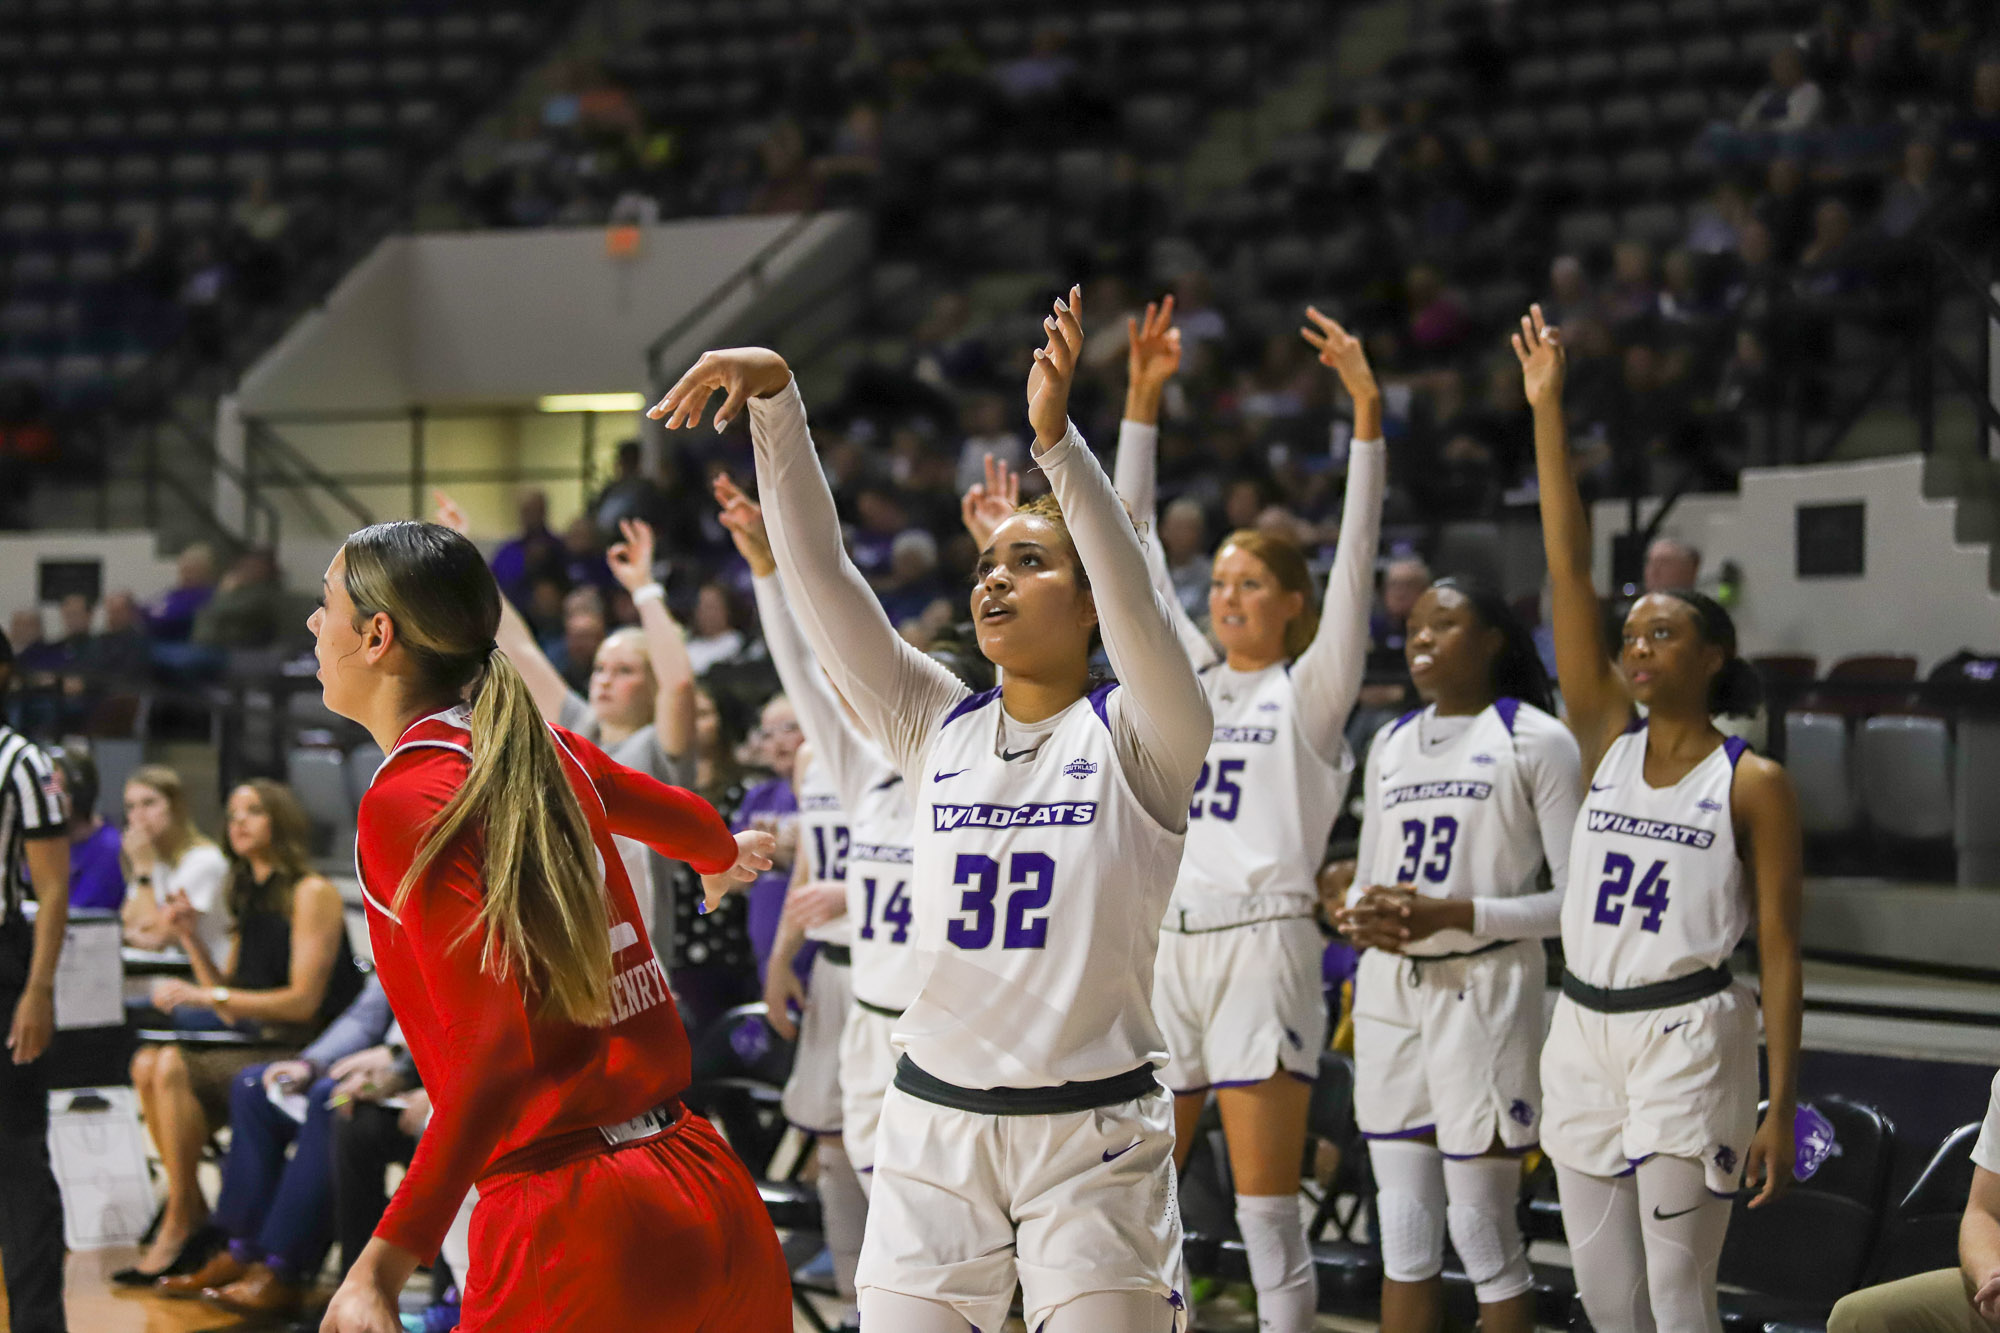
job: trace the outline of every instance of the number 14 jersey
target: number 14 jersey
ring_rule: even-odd
[[[1581,980],[1597,987],[1624,989],[1670,980],[1725,963],[1748,928],[1751,906],[1745,888],[1733,824],[1731,798],[1735,764],[1747,746],[1731,736],[1671,787],[1653,788],[1643,777],[1648,734],[1642,725],[1614,740],[1591,778],[1573,836],[1571,864],[1574,881],[1564,903],[1561,931],[1567,968]]]

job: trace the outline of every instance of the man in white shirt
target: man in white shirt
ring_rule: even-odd
[[[1996,1076],[1993,1095],[1972,1154],[1975,1175],[1959,1232],[1959,1268],[1934,1271],[1854,1292],[1837,1303],[1827,1323],[1828,1333],[1991,1333],[2000,1328],[2000,1076]]]

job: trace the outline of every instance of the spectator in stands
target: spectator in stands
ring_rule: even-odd
[[[1433,580],[1427,563],[1412,554],[1393,559],[1383,571],[1378,605],[1370,616],[1370,637],[1365,680],[1358,697],[1355,715],[1348,725],[1347,734],[1358,753],[1381,725],[1404,711],[1415,696],[1404,655],[1405,624],[1410,613]]]
[[[797,839],[797,803],[794,783],[797,754],[804,736],[791,702],[782,693],[771,698],[762,708],[758,729],[752,739],[756,761],[772,775],[748,789],[731,823],[737,832],[754,829],[772,832],[778,841],[772,869],[764,873],[746,891],[750,940],[755,953],[760,988],[787,890]]]
[[[497,547],[490,564],[496,580],[507,600],[520,609],[527,610],[531,606],[533,585],[537,579],[554,578],[559,581],[565,561],[561,540],[547,527],[547,493],[537,489],[524,491],[518,501],[519,532]]]
[[[1076,61],[1067,53],[1067,35],[1059,26],[1048,24],[1038,28],[1034,34],[1028,52],[1019,58],[996,65],[992,72],[994,84],[1008,100],[1018,104],[1050,100],[1064,92],[1077,71]]]
[[[103,604],[103,629],[87,641],[80,664],[93,689],[103,693],[131,692],[144,686],[151,671],[150,645],[144,629],[142,613],[134,596],[128,589],[109,593]]]
[[[332,1120],[333,1231],[340,1247],[342,1272],[352,1265],[379,1224],[388,1204],[387,1172],[392,1165],[408,1165],[432,1111],[429,1096],[417,1083],[416,1067],[401,1044],[400,1031],[392,1026],[380,1045],[352,1054],[328,1073],[337,1083],[334,1095],[352,1098]]]
[[[237,287],[247,300],[262,305],[275,300],[282,291],[285,275],[283,243],[291,221],[290,208],[271,191],[268,177],[261,172],[251,177],[230,210],[227,246]]]
[[[1690,211],[1686,241],[1687,248],[1698,255],[1711,257],[1732,255],[1737,252],[1742,228],[1752,217],[1751,204],[1741,185],[1733,177],[1725,176],[1716,182],[1708,198]]]
[[[1647,548],[1642,575],[1642,584],[1645,594],[1697,588],[1702,558],[1698,548],[1675,538],[1664,536],[1655,539]]]
[[[2000,176],[2000,55],[1993,55],[1981,60],[1974,70],[1970,108],[1952,118],[1944,132],[1944,157],[1951,170],[1962,179],[1983,184],[1989,195]]]
[[[827,152],[815,161],[814,168],[825,185],[828,206],[862,206],[870,201],[884,166],[883,122],[880,109],[872,101],[858,100],[852,104],[833,137]]]
[[[567,592],[584,586],[595,589],[601,597],[617,586],[608,573],[604,558],[605,545],[590,514],[579,513],[563,531],[560,576]]]
[[[1832,299],[1853,294],[1864,280],[1866,263],[1862,242],[1856,238],[1852,213],[1847,204],[1839,199],[1827,198],[1816,208],[1813,235],[1800,256],[1795,286],[1800,295],[1822,299]]]
[[[181,551],[176,561],[176,585],[148,604],[144,612],[148,633],[155,642],[183,642],[191,637],[196,616],[215,594],[215,563],[213,550],[204,543],[193,543]]]
[[[640,443],[635,439],[627,439],[617,446],[614,476],[589,503],[589,510],[600,534],[618,534],[622,520],[637,520],[656,528],[661,525],[664,499],[659,487],[642,472]]]
[[[107,823],[98,812],[99,778],[95,763],[86,750],[65,748],[52,752],[58,784],[62,787],[69,819],[70,863],[70,908],[118,912],[122,907],[127,890],[121,864],[121,841],[119,831]]]
[[[936,540],[927,530],[912,528],[897,535],[892,545],[890,569],[878,588],[878,595],[892,624],[899,626],[923,618],[944,595],[944,587],[938,575],[939,556]]]
[[[1343,138],[1339,151],[1339,163],[1342,174],[1355,177],[1368,177],[1374,174],[1384,154],[1394,141],[1394,130],[1386,110],[1379,102],[1367,101],[1356,107],[1354,128]]]
[[[1657,313],[1659,292],[1656,282],[1654,256],[1651,246],[1642,240],[1627,237],[1614,245],[1612,275],[1605,294],[1605,309],[1614,329],[1624,336],[1636,325],[1648,321]]]
[[[804,135],[796,121],[784,116],[770,127],[757,149],[762,179],[750,196],[746,211],[759,214],[809,212],[819,207],[819,179],[807,155]]]
[[[563,633],[559,639],[548,645],[548,657],[570,689],[580,692],[587,688],[597,655],[608,634],[608,619],[603,599],[594,586],[576,587],[563,601]]]
[[[1169,503],[1163,512],[1160,525],[1160,541],[1177,598],[1190,615],[1199,618],[1205,615],[1212,565],[1206,533],[1207,521],[1201,505],[1191,497],[1181,497]]]
[[[700,587],[690,627],[692,631],[688,638],[688,651],[696,676],[706,675],[711,668],[738,655],[744,649],[745,637],[738,627],[739,615],[736,599],[727,586],[711,579]]]
[[[193,347],[205,360],[219,359],[225,345],[225,301],[231,285],[231,270],[208,238],[198,236],[188,248],[183,280],[177,298],[184,316],[185,335]]]
[[[988,456],[1016,475],[1023,470],[1027,461],[1026,446],[1018,432],[1010,428],[1007,419],[1007,400],[995,393],[979,393],[972,397],[965,410],[963,420],[966,437],[959,449],[954,480],[954,490],[961,493],[983,480]]]
[[[222,650],[260,649],[275,646],[284,630],[290,629],[287,601],[273,550],[256,546],[239,555],[216,588],[215,595],[196,613],[191,639],[196,644]]]
[[[1876,230],[1887,239],[1899,241],[1911,235],[1937,204],[1942,196],[1943,184],[1939,174],[1939,148],[1936,139],[1918,134],[1904,145],[1899,174],[1887,189],[1874,223]]]
[[[1796,136],[1818,124],[1825,108],[1825,95],[1819,84],[1810,77],[1803,53],[1794,43],[1781,44],[1772,54],[1769,63],[1769,82],[1750,99],[1738,116],[1737,128],[1747,135],[1770,136]]]
[[[2000,1077],[1996,1077],[1992,1097],[1972,1152],[1973,1180],[1958,1232],[1959,1267],[1933,1271],[1853,1292],[1836,1303],[1826,1323],[1828,1333],[1965,1333],[2000,1328]]]
[[[222,851],[193,826],[180,774],[165,765],[148,764],[133,770],[124,789],[125,824],[121,840],[122,870],[129,890],[121,911],[126,943],[145,949],[162,949],[175,941],[176,929],[165,912],[169,903],[184,900],[198,919],[197,931],[212,957],[225,954],[233,926],[225,890],[230,868]]]
[[[227,1120],[231,1082],[247,1065],[292,1055],[352,1002],[362,983],[350,952],[340,893],[330,881],[312,871],[308,849],[309,822],[289,788],[254,778],[232,791],[227,804],[229,867],[226,906],[234,924],[226,951],[212,951],[201,929],[201,915],[185,894],[175,893],[163,911],[174,939],[187,953],[196,979],[163,978],[153,986],[153,1006],[171,1015],[176,1027],[191,1030],[233,1028],[252,1037],[244,1044],[170,1044],[141,1046],[132,1060],[132,1079],[165,1171],[167,1202],[154,1242],[127,1283],[194,1273],[211,1257],[200,1241],[209,1211],[195,1175],[204,1143]]]
[[[230,1146],[222,1164],[221,1188],[211,1221],[228,1243],[195,1272],[161,1279],[160,1290],[175,1296],[206,1295],[224,1307],[246,1314],[281,1315],[296,1312],[335,1235],[335,1146],[339,1121],[382,1109],[375,1102],[414,1086],[414,1066],[408,1079],[395,1077],[400,1039],[381,982],[371,977],[341,1014],[297,1057],[246,1066],[229,1087]],[[349,1248],[342,1258],[350,1261],[358,1250]]]
[[[1203,344],[1224,338],[1229,331],[1224,315],[1214,304],[1212,286],[1206,274],[1198,270],[1191,270],[1179,276],[1174,285],[1176,307],[1175,322],[1182,335],[1183,345],[1191,354]]]

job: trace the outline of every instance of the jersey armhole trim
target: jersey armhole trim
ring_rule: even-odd
[[[986,690],[971,694],[960,700],[945,716],[937,726],[940,731],[957,719],[981,708],[1001,696],[1001,688],[996,686]]]
[[[1420,716],[1424,709],[1416,709],[1405,713],[1390,724],[1387,735],[1393,735],[1404,726]]]
[[[1119,682],[1114,679],[1104,681],[1093,687],[1088,696],[1094,711],[1102,724],[1109,730],[1111,725],[1108,716],[1108,702],[1110,694],[1119,687]]]
[[[1723,747],[1732,770],[1736,767],[1741,758],[1750,748],[1748,741],[1741,737],[1732,735],[1725,738]]]
[[[1520,700],[1512,697],[1504,696],[1495,701],[1494,709],[1511,737],[1515,732],[1516,720],[1521,704]]]

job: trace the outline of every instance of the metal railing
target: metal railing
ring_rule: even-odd
[[[821,215],[816,211],[803,213],[728,275],[656,337],[645,349],[645,363],[655,384],[669,383],[679,372],[663,366],[662,359],[674,345],[729,298],[746,287],[761,288],[771,262],[816,222]]]

